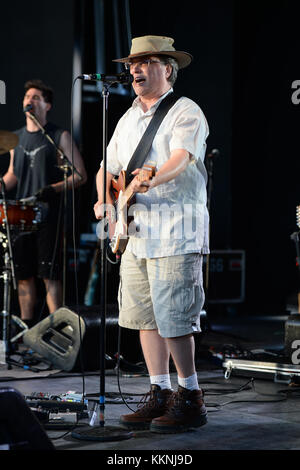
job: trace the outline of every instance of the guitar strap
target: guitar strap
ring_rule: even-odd
[[[136,148],[127,167],[126,174],[126,187],[134,177],[131,173],[137,168],[141,168],[142,167],[151,148],[153,140],[162,121],[169,110],[175,103],[179,98],[178,94],[177,96],[172,92],[165,97],[161,102],[157,108],[139,143]]]

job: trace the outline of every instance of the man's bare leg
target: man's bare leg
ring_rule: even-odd
[[[179,377],[188,377],[192,375],[196,372],[194,359],[195,351],[195,347],[194,338],[192,334],[184,336],[172,338],[163,338],[159,335],[157,330],[140,330],[140,339],[144,357],[150,377],[152,375],[160,375],[169,373],[169,358],[171,354],[173,360]]]
[[[167,338],[166,341],[176,368],[179,377],[183,378],[188,377],[196,373],[195,364],[195,345],[194,338],[192,334],[184,336],[171,338]]]
[[[33,320],[34,311],[34,307],[36,302],[36,287],[35,280],[32,276],[31,278],[23,280],[18,280],[18,298],[20,307],[21,315],[21,320]]]
[[[54,313],[56,310],[62,306],[62,284],[60,280],[54,280],[44,279],[45,286],[46,290],[46,300],[49,311],[50,314]]]
[[[166,340],[159,335],[157,330],[140,330],[140,340],[144,357],[147,367],[150,376],[155,376],[160,375],[169,374],[169,364],[170,352]]]

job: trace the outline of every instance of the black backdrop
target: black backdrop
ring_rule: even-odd
[[[299,127],[300,107],[292,103],[292,82],[299,77],[299,62],[297,58],[299,47],[298,23],[299,15],[299,3],[291,0],[286,2],[246,2],[247,8],[241,6],[241,2],[237,2],[235,10],[233,108],[232,197],[232,211],[233,243],[245,247],[247,254],[247,299],[250,308],[257,311],[261,310],[277,312],[283,310],[286,303],[294,300],[292,295],[299,289],[298,270],[295,265],[296,249],[289,236],[296,231],[296,205],[300,203],[299,184]]]
[[[132,36],[148,34],[162,34],[175,38],[175,48],[193,53],[194,61],[190,67],[180,72],[175,90],[193,99],[201,106],[209,122],[210,130],[207,149],[218,148],[221,156],[215,161],[211,218],[211,249],[246,249],[246,301],[241,309],[254,313],[279,313],[284,311],[287,300],[298,288],[298,273],[295,264],[295,248],[289,236],[296,230],[295,210],[300,198],[298,192],[298,143],[299,135],[298,128],[300,107],[291,102],[291,83],[299,77],[297,54],[300,40],[296,30],[300,7],[297,2],[220,0],[192,1],[177,3],[169,0],[144,3],[131,0],[129,4]],[[12,0],[1,5],[0,29],[1,33],[1,60],[0,79],[5,81],[7,94],[5,105],[0,105],[0,129],[13,130],[23,124],[21,104],[25,79],[40,77],[55,89],[55,105],[50,118],[70,130],[70,109],[75,21],[83,30],[85,46],[92,41],[91,15],[82,16],[83,5],[91,7],[92,1],[81,2],[69,0],[46,2]],[[81,190],[82,206],[78,223],[82,231],[89,230],[95,196],[94,179],[101,157],[101,125],[93,117],[101,115],[101,99],[96,103],[84,105],[81,122],[81,136],[77,142],[84,158],[89,175],[89,183]],[[111,96],[109,135],[119,116],[131,101],[117,96]],[[94,71],[88,61],[87,47],[85,47],[84,67],[91,67],[81,72],[89,73]],[[4,172],[8,163],[8,155],[0,157],[0,170]],[[107,43],[108,58],[115,58],[111,43]],[[116,72],[114,64],[96,72]],[[106,32],[113,28],[114,24],[106,24]],[[103,4],[108,8],[113,2],[106,0]]]

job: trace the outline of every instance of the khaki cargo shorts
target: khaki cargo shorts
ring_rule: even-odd
[[[195,253],[158,258],[140,259],[127,250],[122,256],[120,271],[120,281],[118,298],[119,304],[119,325],[128,329],[146,330],[157,329],[161,336],[167,338],[182,336],[195,332],[200,332],[200,313],[204,303],[202,264],[203,258],[201,254]]]

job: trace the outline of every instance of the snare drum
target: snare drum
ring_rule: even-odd
[[[30,232],[36,230],[38,226],[41,221],[41,211],[39,206],[33,203],[28,203],[24,204],[19,201],[6,200],[8,222],[11,230],[16,230],[24,232]],[[4,209],[3,199],[0,199],[0,227],[5,228],[6,221]]]

